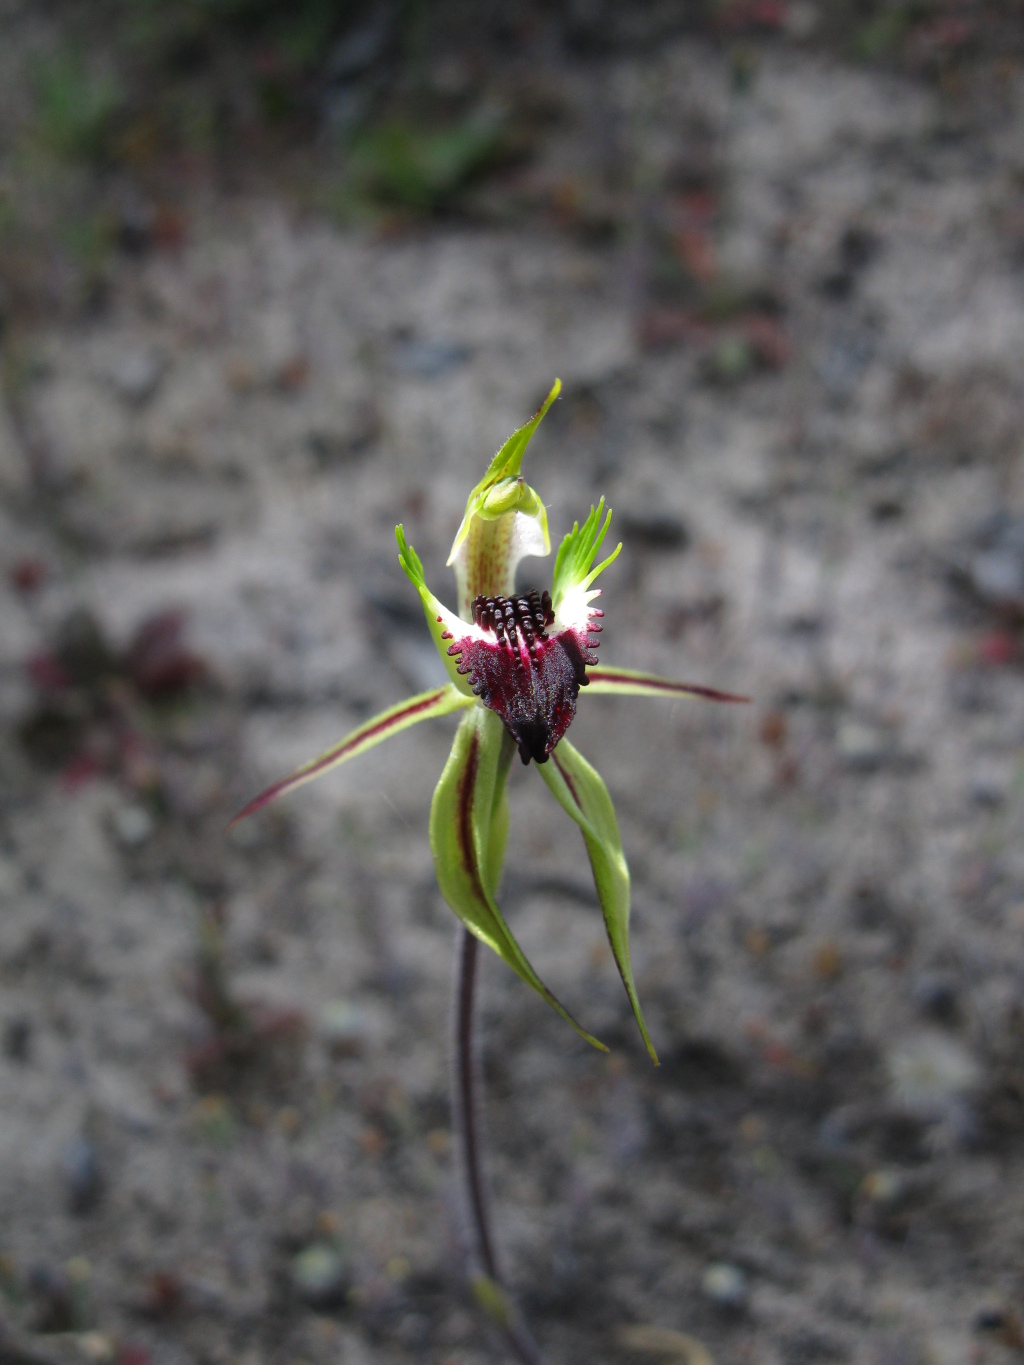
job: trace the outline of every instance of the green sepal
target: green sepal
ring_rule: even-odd
[[[395,529],[401,567],[419,593],[429,631],[452,683],[460,692],[470,698],[474,695],[466,677],[458,672],[457,659],[447,652],[453,631],[465,626],[430,590],[426,583],[422,563],[414,549],[406,541],[403,527],[400,523]]]
[[[610,945],[645,1045],[653,1061],[658,1065],[658,1058],[645,1023],[634,984],[629,951],[630,881],[628,866],[623,853],[616,814],[605,783],[595,770],[564,737],[552,753],[548,763],[536,766],[555,798],[581,829],[589,856]]]
[[[464,716],[432,800],[429,833],[437,880],[446,902],[471,932],[500,956],[528,984],[539,993],[586,1041],[604,1052],[607,1048],[583,1029],[542,982],[519,947],[504,920],[494,898],[501,867],[508,824],[505,784],[514,748],[498,715],[477,705]]]
[[[621,541],[609,556],[594,568],[593,563],[609,528],[612,517],[610,508],[605,516],[605,501],[602,496],[597,507],[593,507],[582,527],[575,521],[571,531],[563,538],[555,559],[552,578],[552,599],[556,613],[565,595],[576,588],[589,589],[595,578],[616,559],[622,548]]]
[[[232,826],[251,815],[274,799],[322,775],[409,727],[426,719],[442,716],[474,704],[474,698],[466,696],[448,684],[406,699],[362,723],[324,753],[273,784],[252,800],[231,822]]]
[[[469,534],[474,515],[490,520],[516,510],[538,519],[543,529],[545,544],[549,545],[546,511],[537,493],[520,479],[521,467],[526,448],[544,416],[561,391],[561,381],[557,378],[540,408],[529,421],[513,433],[494,456],[483,478],[473,489],[467,501],[465,513],[453,543],[448,563],[452,564],[460,547]]]

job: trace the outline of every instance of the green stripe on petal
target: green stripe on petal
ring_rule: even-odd
[[[588,1042],[604,1052],[607,1048],[583,1029],[542,982],[511,935],[493,896],[500,872],[508,819],[504,788],[514,748],[496,714],[476,706],[463,718],[447,763],[434,794],[430,816],[430,841],[438,884],[449,906],[470,931],[503,959],[529,985],[541,995]]]
[[[653,1061],[658,1065],[658,1058],[646,1026],[634,984],[629,952],[630,876],[623,852],[615,810],[605,784],[597,771],[564,738],[554,750],[548,763],[538,766],[538,770],[557,801],[581,829],[589,856],[610,945],[645,1045]]]
[[[655,697],[690,697],[728,703],[749,703],[749,697],[691,684],[666,679],[657,675],[636,671],[599,665],[588,669],[588,696],[600,694],[615,695],[635,695]]]
[[[539,504],[539,512],[526,514],[519,508],[501,514],[492,520],[480,513],[472,517],[468,533],[451,560],[456,578],[459,611],[464,620],[471,620],[471,604],[477,596],[510,596],[514,591],[517,565],[525,556],[546,556],[551,550],[545,509]],[[519,494],[536,495],[520,479],[514,482]]]
[[[421,721],[474,705],[476,699],[446,685],[407,699],[370,719],[355,729],[319,757],[304,765],[290,775],[274,783],[250,802],[231,822],[232,826],[251,815],[278,797],[314,779]]]

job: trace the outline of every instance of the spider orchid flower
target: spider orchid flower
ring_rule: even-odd
[[[515,593],[516,568],[522,557],[550,554],[546,507],[520,474],[527,444],[562,387],[557,380],[538,412],[506,441],[471,494],[448,561],[456,575],[458,613],[444,606],[427,585],[421,561],[398,525],[399,562],[421,598],[428,626],[451,682],[405,700],[359,726],[328,751],[261,793],[235,819],[245,818],[275,798],[327,772],[421,721],[459,711],[463,715],[431,805],[429,835],[439,888],[456,916],[596,1048],[608,1050],[577,1023],[539,978],[510,931],[496,900],[508,832],[507,774],[516,750],[527,766],[532,759],[555,800],[581,829],[614,957],[648,1052],[658,1062],[636,994],[629,952],[630,880],[614,808],[602,777],[566,738],[582,687],[593,693],[670,698],[685,696],[733,702],[746,698],[597,662],[602,612],[592,603],[601,593],[591,585],[619,554],[621,544],[595,565],[612,518],[603,501],[565,536],[555,558],[550,590]]]

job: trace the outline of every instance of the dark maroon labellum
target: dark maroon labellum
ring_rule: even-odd
[[[587,684],[585,665],[597,663],[596,624],[579,631],[566,629],[549,636],[546,629],[555,621],[549,592],[534,591],[515,597],[477,597],[472,604],[473,622],[494,639],[457,641],[449,647],[449,654],[459,657],[458,672],[468,677],[468,682],[483,704],[499,715],[517,745],[522,761],[544,763],[574,718],[579,688]]]

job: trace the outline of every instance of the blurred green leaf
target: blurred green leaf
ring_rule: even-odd
[[[481,1310],[501,1329],[507,1330],[512,1321],[512,1307],[508,1297],[501,1285],[487,1274],[479,1273],[471,1277],[470,1285],[473,1296]]]
[[[279,46],[293,70],[310,70],[322,64],[347,6],[337,0],[307,0],[301,5],[285,5],[278,29]]]
[[[424,212],[434,211],[449,205],[462,189],[497,160],[503,142],[504,120],[496,110],[489,108],[478,110],[453,127],[434,131],[418,128],[405,119],[395,119],[363,134],[352,149],[352,170],[363,191],[384,202]]]
[[[80,55],[66,50],[38,67],[36,74],[36,91],[39,133],[48,146],[62,156],[101,159],[108,151],[108,140],[113,122],[122,104],[122,92],[114,76],[94,73],[87,68]]]
[[[911,21],[910,6],[898,3],[885,6],[869,21],[858,30],[854,38],[855,54],[863,60],[871,61],[890,56],[902,42]]]

